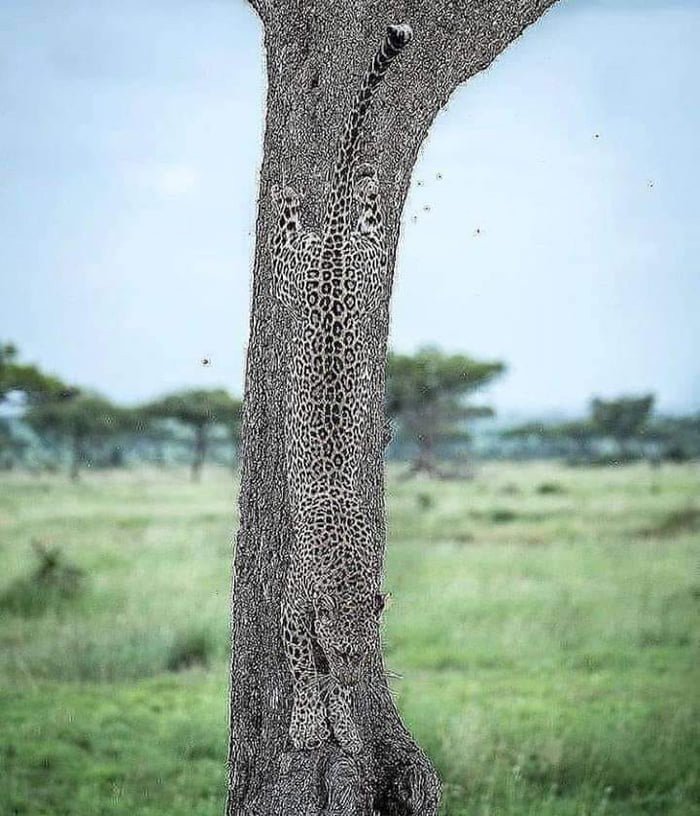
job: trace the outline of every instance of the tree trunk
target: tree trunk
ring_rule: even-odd
[[[231,471],[234,476],[238,474],[239,466],[239,445],[238,441],[232,443],[231,448],[231,458],[230,467]]]
[[[440,469],[434,452],[431,447],[423,442],[419,442],[419,451],[402,478],[407,480],[421,473],[431,476],[439,477],[443,474]]]
[[[402,480],[407,480],[422,473],[434,478],[447,478],[446,473],[439,464],[436,449],[436,443],[434,430],[438,424],[438,418],[435,411],[428,406],[418,412],[413,421],[409,421],[407,426],[410,430],[417,443],[418,449],[416,456],[410,464],[409,469],[401,476]]]
[[[77,481],[80,476],[80,469],[83,458],[83,441],[81,436],[79,433],[75,433],[72,438],[71,451],[71,456],[69,476],[72,481]]]
[[[154,458],[155,463],[158,468],[165,468],[165,449],[164,451],[165,443],[163,439],[157,439],[153,442]]]
[[[311,4],[310,0],[251,0],[264,25],[268,83],[266,125],[260,190],[245,393],[240,504],[241,522],[235,557],[232,620],[228,816],[402,816],[435,816],[438,807],[439,785],[433,767],[402,724],[386,683],[380,656],[374,661],[367,679],[354,689],[351,712],[367,750],[363,760],[349,755],[331,740],[317,750],[293,750],[289,738],[293,682],[285,659],[279,621],[282,594],[290,557],[291,533],[284,451],[284,395],[287,379],[289,317],[272,301],[270,257],[266,242],[274,219],[270,192],[273,184],[290,184],[305,195],[300,210],[304,224],[318,227],[341,132],[360,79],[391,23],[410,22],[415,37],[377,91],[368,115],[362,159],[377,165],[386,223],[389,256],[384,301],[368,322],[374,350],[370,366],[370,418],[363,443],[360,490],[376,527],[384,538],[384,493],[382,459],[385,423],[383,413],[384,373],[390,294],[400,215],[417,153],[436,114],[461,82],[487,66],[529,24],[539,17],[554,0],[401,0],[358,0],[352,3]]]
[[[207,443],[207,429],[205,425],[199,425],[195,427],[195,435],[193,457],[191,467],[191,481],[198,482],[201,477],[201,471],[206,457]]]

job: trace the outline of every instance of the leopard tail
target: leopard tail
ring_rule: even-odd
[[[352,180],[358,156],[358,146],[362,129],[374,92],[384,77],[390,65],[409,43],[413,35],[409,24],[390,25],[380,47],[374,56],[363,77],[362,82],[353,102],[339,146],[333,172],[329,197],[324,220],[324,232],[334,231],[348,227],[352,200]]]

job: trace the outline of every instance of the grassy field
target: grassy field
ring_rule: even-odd
[[[388,665],[405,677],[396,683],[398,703],[410,727],[435,761],[445,782],[445,815],[700,814],[700,470],[695,466],[570,469],[549,465],[486,465],[474,481],[458,483],[400,482],[390,475],[387,583],[395,598],[385,617]],[[91,474],[75,486],[58,477],[3,476],[0,481],[0,814],[211,816],[222,813],[226,735],[228,600],[236,491],[226,472],[211,470],[200,485],[191,485],[183,472]],[[82,579],[69,573],[64,592],[83,587],[74,598],[38,590],[32,541],[61,548],[65,560],[82,569]]]

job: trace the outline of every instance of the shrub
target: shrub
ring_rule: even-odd
[[[644,529],[640,531],[642,535],[649,536],[670,537],[696,531],[700,528],[700,509],[691,505],[669,512],[655,525]]]
[[[13,614],[29,617],[41,615],[51,609],[58,609],[78,598],[84,590],[85,576],[83,570],[71,563],[66,561],[58,547],[48,548],[36,540],[31,543],[39,563],[28,576],[17,578],[0,596],[0,607]]]
[[[434,497],[430,494],[421,492],[416,495],[416,501],[418,506],[421,511],[425,512],[431,509],[434,505]]]
[[[513,521],[519,516],[515,511],[507,508],[496,508],[490,514],[490,520],[495,523],[505,523]]]
[[[203,631],[191,631],[177,636],[171,648],[167,663],[167,670],[172,671],[178,671],[196,666],[208,666],[213,655],[213,644],[209,635]]]
[[[566,492],[563,486],[558,483],[554,482],[545,482],[540,484],[537,488],[536,492],[541,495],[550,495],[561,494]]]

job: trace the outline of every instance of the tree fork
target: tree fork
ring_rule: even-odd
[[[305,193],[301,213],[304,223],[320,223],[340,132],[364,68],[390,23],[408,21],[414,30],[414,42],[379,90],[369,114],[364,159],[377,165],[384,204],[389,255],[385,301],[369,322],[377,357],[371,361],[371,416],[363,447],[362,495],[384,540],[383,448],[386,437],[383,411],[384,375],[390,296],[400,216],[417,154],[432,121],[456,87],[487,65],[555,0],[403,0],[358,0],[352,3],[315,4],[308,0],[250,0],[264,25],[268,86],[263,160],[261,169],[244,408],[239,530],[234,565],[230,707],[229,778],[226,816],[384,816],[435,816],[439,801],[439,783],[431,764],[401,722],[388,687],[380,656],[353,695],[353,716],[368,752],[365,762],[349,756],[332,742],[315,751],[293,751],[288,736],[293,684],[285,658],[279,624],[281,596],[288,565],[291,539],[284,465],[283,417],[288,319],[271,301],[271,265],[266,242],[275,218],[270,199],[271,186],[284,180]]]

